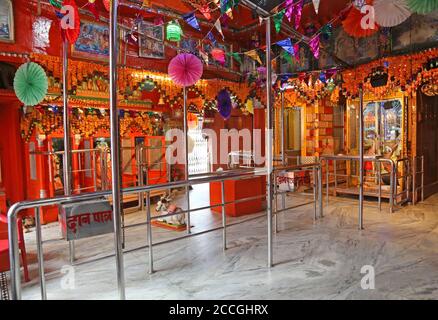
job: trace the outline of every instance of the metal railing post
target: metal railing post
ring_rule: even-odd
[[[424,154],[421,158],[421,189],[421,201],[424,202],[424,176],[425,172],[424,161]]]
[[[117,104],[117,90],[118,72],[117,67],[119,38],[118,37],[118,22],[117,24],[119,0],[113,0],[111,3],[110,17],[109,22],[110,26],[109,35],[109,64],[110,96],[110,122],[111,144],[112,189],[113,211],[114,233],[114,239],[116,255],[116,260],[117,280],[119,297],[122,301],[126,298],[125,291],[124,263],[123,258],[121,222],[121,194],[120,187],[121,183],[120,170],[120,143],[119,120]]]
[[[359,111],[359,229],[362,230],[363,228],[363,212],[364,204],[363,206],[364,198],[364,128],[363,105],[363,89],[361,86],[359,89],[359,98],[360,102]]]
[[[417,190],[416,184],[417,168],[417,159],[414,155],[412,162],[412,184],[413,186],[412,191],[413,191],[412,198],[412,202],[414,206],[416,204]]]
[[[267,215],[268,223],[267,221],[268,243],[268,268],[273,267],[273,245],[272,222],[272,187],[273,157],[272,152],[273,154],[272,123],[272,73],[271,50],[271,19],[269,16],[266,20],[266,79],[267,111],[267,127],[265,139],[266,143],[266,156],[265,165],[267,169]]]
[[[326,161],[326,190],[327,188],[326,193],[326,204],[328,207],[329,203],[329,162],[328,160],[324,160]]]
[[[221,190],[222,208],[222,217],[223,235],[223,249],[224,251],[227,249],[226,230],[226,209],[225,205],[226,201],[225,194],[225,182],[223,179],[221,182]]]
[[[147,234],[148,238],[149,256],[149,272],[151,275],[154,271],[153,264],[153,241],[152,226],[151,211],[150,196],[150,192],[146,192],[146,199],[147,205],[146,203],[147,219]]]
[[[184,129],[183,127],[184,133],[184,142],[185,164],[184,162],[185,168],[185,179],[188,180],[189,178],[189,170],[188,165],[189,167],[188,142],[188,121],[187,116],[188,118],[187,101],[187,89],[185,86],[183,89],[183,117],[184,115],[183,123]],[[189,186],[186,186],[185,190],[186,194],[187,210],[187,233],[190,234],[191,232],[190,205],[190,190]]]
[[[312,170],[313,180],[313,189],[314,207],[314,222],[316,222],[317,218],[317,175],[316,171],[317,171],[315,167],[314,166]]]
[[[44,265],[43,247],[42,240],[41,228],[40,215],[40,208],[36,206],[35,211],[35,225],[36,241],[37,251],[38,263],[39,277],[39,281],[41,293],[42,300],[47,300],[47,296],[45,280]]]
[[[323,190],[322,173],[322,167],[321,162],[318,167],[318,192],[319,206],[319,210],[320,218],[323,218],[323,193],[322,188]]]

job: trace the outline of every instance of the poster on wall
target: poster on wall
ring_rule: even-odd
[[[143,20],[138,27],[139,33],[145,35],[139,37],[139,57],[158,59],[165,59],[164,34],[164,26],[157,26],[152,23],[147,22]]]
[[[14,42],[14,19],[12,2],[9,0],[0,0],[0,41],[7,42]]]
[[[72,54],[77,57],[81,57],[95,59],[100,59],[104,60],[108,59],[109,55],[109,27],[106,25],[94,22],[85,21],[81,21],[81,25],[80,34],[76,42],[72,47]]]

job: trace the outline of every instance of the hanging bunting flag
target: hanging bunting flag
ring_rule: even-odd
[[[223,14],[227,11],[228,7],[228,0],[221,0],[220,3],[220,9],[222,14]]]
[[[208,4],[205,5],[199,8],[199,10],[204,16],[207,20],[211,20],[211,13],[210,8]]]
[[[320,37],[319,35],[315,35],[309,42],[309,45],[313,54],[316,59],[318,59],[320,54],[320,50],[319,46],[320,42]]]
[[[54,8],[61,9],[62,5],[60,1],[54,0],[49,0],[49,2]]]
[[[220,19],[217,19],[214,25],[214,26],[216,29],[221,35],[224,41],[224,35],[222,31],[222,27],[221,24]]]
[[[227,54],[227,55],[233,58],[233,59],[241,64],[242,62],[242,61],[240,57],[239,53],[235,52],[230,52],[228,53]]]
[[[98,21],[100,20],[99,13],[96,6],[95,0],[88,0],[88,4],[87,2],[86,6],[88,9],[94,16],[97,22]]]
[[[190,26],[199,31],[201,31],[198,21],[195,15],[195,12],[191,12],[191,13],[186,14],[182,16],[183,18]]]
[[[263,18],[259,16],[259,26],[261,26],[263,22]]]
[[[294,54],[296,61],[300,61],[300,45],[301,44],[297,43],[295,44],[294,45]]]
[[[290,38],[286,38],[286,39],[276,42],[276,44],[280,46],[287,52],[291,55],[294,55],[294,50],[291,39]]]
[[[263,64],[256,50],[253,50],[243,53],[252,59],[256,61],[261,65]]]
[[[282,55],[283,59],[284,59],[291,65],[293,65],[293,62],[290,54],[286,51],[282,51]]]
[[[284,9],[280,11],[280,12],[273,16],[274,23],[276,32],[279,33],[281,29],[281,25],[285,14],[285,9]]]
[[[218,48],[214,48],[211,52],[212,57],[217,61],[223,66],[225,65],[225,63],[226,59],[224,50]]]
[[[318,15],[319,11],[320,0],[312,0],[316,14]]]
[[[295,11],[295,29],[298,29],[300,25],[302,14],[303,4],[303,0],[298,0],[300,1],[296,4]]]
[[[216,46],[217,42],[212,32],[210,30],[207,35],[207,37],[213,45],[214,46]]]
[[[291,18],[294,13],[295,6],[294,1],[295,0],[286,0],[285,4],[286,12],[285,14],[289,22],[291,22]]]
[[[201,49],[199,49],[199,53],[201,57],[207,66],[209,63],[209,57],[207,53]]]
[[[333,32],[333,28],[331,24],[327,24],[322,28],[321,33],[324,40],[327,40],[332,36]]]

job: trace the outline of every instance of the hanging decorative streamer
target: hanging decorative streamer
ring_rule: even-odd
[[[320,46],[319,48],[320,42],[320,37],[319,35],[315,35],[309,42],[309,45],[313,54],[316,59],[318,59],[320,55]]]
[[[318,15],[319,12],[320,0],[312,0],[316,14]]]
[[[280,46],[287,52],[291,55],[294,55],[294,50],[291,39],[290,38],[286,38],[286,39],[276,42],[276,44]]]
[[[295,44],[294,45],[294,54],[296,61],[300,61],[300,45],[301,44],[297,43]]]
[[[252,59],[256,61],[261,65],[263,64],[256,50],[253,50],[243,53]]]
[[[220,19],[217,19],[214,25],[214,26],[216,29],[221,35],[224,41],[224,35],[222,31],[222,27],[221,24]]]
[[[286,51],[282,51],[282,55],[283,59],[285,59],[291,66],[294,65],[293,61],[290,54]]]
[[[276,32],[279,33],[281,29],[281,25],[285,14],[285,8],[278,13],[273,16],[273,19]]]
[[[195,15],[195,12],[191,12],[191,13],[186,14],[182,16],[183,18],[190,26],[199,31],[201,31],[198,21]]]
[[[60,1],[54,0],[49,0],[49,2],[53,7],[57,9],[61,9],[62,7],[62,5]]]
[[[220,9],[222,14],[223,14],[227,11],[228,7],[228,0],[220,0]]]
[[[241,58],[239,54],[240,53],[234,52],[230,52],[228,53],[227,54],[227,55],[233,58],[233,59],[241,64],[242,62]]]
[[[214,46],[216,46],[217,42],[212,32],[210,30],[209,33],[208,32],[207,37],[213,45]]]
[[[286,0],[285,4],[286,12],[285,14],[289,22],[291,22],[291,18],[294,13],[295,7],[294,0]]]
[[[298,29],[300,25],[302,15],[303,5],[303,0],[298,0],[300,1],[296,4],[295,11],[295,29]]]

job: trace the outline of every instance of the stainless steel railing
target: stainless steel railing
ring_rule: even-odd
[[[274,216],[274,232],[278,233],[278,214],[300,207],[314,203],[314,221],[316,221],[318,217],[317,212],[317,203],[318,201],[319,213],[319,217],[322,218],[323,214],[322,187],[322,168],[320,163],[311,163],[307,164],[288,166],[283,166],[275,167],[273,172],[274,186],[274,208],[273,212]],[[286,206],[285,196],[294,191],[288,190],[282,191],[278,190],[278,183],[280,183],[282,179],[288,183],[291,182],[289,178],[284,175],[287,173],[298,173],[311,174],[313,178],[311,185],[313,190],[313,201],[287,207]],[[278,195],[281,195],[282,205],[281,209],[278,208]],[[295,183],[299,179],[292,179]],[[309,179],[310,181],[310,174]]]
[[[424,201],[424,187],[425,169],[425,165],[424,167],[425,161],[424,156],[415,156],[412,160],[412,203],[415,205],[417,202],[418,192],[421,191],[421,201]],[[417,186],[417,178],[419,174],[420,176],[420,186]],[[418,171],[418,162],[420,159],[420,171]]]
[[[408,202],[411,198],[410,193],[413,176],[411,168],[411,160],[407,158],[400,159],[395,162],[390,159],[375,157],[369,157],[365,156],[363,161],[373,163],[373,169],[369,171],[365,179],[374,180],[377,187],[375,191],[369,191],[365,192],[365,196],[377,197],[378,201],[378,208],[381,210],[382,197],[389,198],[389,207],[390,213],[393,213],[395,206]],[[356,191],[347,192],[352,178],[359,178],[359,174],[351,174],[353,163],[359,162],[359,156],[353,156],[343,155],[329,156],[325,155],[321,157],[321,161],[325,163],[325,167],[326,201],[329,202],[330,194],[330,188],[334,195],[338,193],[347,193],[356,194]],[[389,191],[384,195],[382,191],[382,177],[389,176]],[[341,162],[349,163],[350,169],[344,168],[345,173],[339,172],[337,165]],[[386,164],[390,169],[388,173],[382,173],[382,168]],[[342,183],[346,183],[347,188],[338,187],[340,178]],[[329,161],[333,161],[333,170],[330,172]],[[333,180],[329,179],[333,176]],[[358,200],[363,201],[363,199]]]
[[[25,209],[35,209],[37,217],[41,207],[59,204],[63,202],[83,201],[111,195],[111,190],[92,193],[87,193],[70,196],[65,196],[28,201],[18,202],[11,206],[8,212],[8,220],[11,268],[12,296],[13,299],[21,299],[21,288],[20,265],[18,246],[17,229],[17,216],[19,212]],[[231,179],[242,179],[258,175],[266,175],[266,169],[257,169],[259,170],[230,171],[216,173],[214,177],[209,175],[198,178],[161,184],[126,188],[123,191],[124,194],[133,194],[142,192],[146,193],[147,207],[148,243],[150,260],[149,265],[150,272],[153,272],[152,235],[151,220],[163,218],[168,215],[152,217],[150,213],[150,192],[154,190],[177,188],[217,181],[219,182]],[[41,225],[39,219],[36,219],[36,237],[39,272],[39,280],[41,288],[41,295],[44,300],[47,297],[45,284],[44,269],[43,251],[41,235]],[[207,232],[224,229],[224,240],[226,235],[226,231],[225,205],[230,203],[243,202],[259,198],[263,198],[267,195],[259,195],[261,196],[242,199],[231,202],[223,202],[217,205],[191,209],[182,211],[184,213],[197,211],[214,207],[222,207],[222,214],[224,223],[222,227],[213,229]],[[185,236],[196,235],[198,234],[189,234]],[[222,194],[225,194],[225,190],[222,190]],[[179,240],[175,239],[166,242]],[[221,187],[224,188],[224,182]]]

